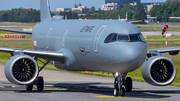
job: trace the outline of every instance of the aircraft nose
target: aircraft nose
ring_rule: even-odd
[[[140,67],[144,61],[146,57],[147,51],[147,45],[144,43],[134,43],[136,44],[131,44],[127,45],[124,47],[120,49],[120,59],[121,63],[127,64],[125,65],[128,67],[132,67],[136,68],[136,69]]]

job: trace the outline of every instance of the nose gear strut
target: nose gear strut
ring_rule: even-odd
[[[114,73],[115,80],[114,81],[114,96],[117,97],[120,93],[121,96],[125,96],[125,91],[132,91],[132,79],[129,77],[128,76],[125,80],[125,78],[127,74],[120,74],[119,72],[115,72],[117,73]]]

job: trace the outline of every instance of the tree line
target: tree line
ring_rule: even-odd
[[[180,17],[180,0],[166,0],[165,4],[161,5],[154,5],[151,11],[150,10],[150,15],[153,17],[157,17],[157,21],[163,22],[167,22],[169,21],[168,17]]]
[[[147,5],[139,4],[135,5],[135,6],[127,4],[126,5],[122,5],[122,8],[121,6],[120,11],[116,10],[104,11],[99,9],[98,12],[97,10],[96,12],[94,7],[91,8],[91,11],[87,12],[86,16],[81,16],[81,18],[94,19],[116,19],[120,18],[118,17],[119,15],[121,19],[125,19],[126,15],[127,12],[128,14],[128,19],[131,20],[142,20],[142,23],[144,23],[146,18],[147,18],[146,13],[144,9],[144,7]]]
[[[118,19],[118,16],[120,16],[122,20],[123,19],[126,17],[126,12],[128,12],[128,19],[141,20],[144,22],[144,19],[146,19],[146,12],[144,10],[144,6],[146,5],[139,4],[135,6],[129,5],[124,5],[122,6],[120,11],[114,10],[108,11],[104,11],[100,9],[96,11],[94,6],[87,12],[82,12],[86,14],[85,16],[83,15],[79,16],[78,17],[77,12],[62,12],[58,15],[61,15],[68,19],[77,19],[81,18],[94,19]],[[0,22],[39,22],[40,20],[40,11],[38,10],[33,9],[29,10],[20,8],[19,9],[15,9],[4,11],[0,11]],[[78,6],[81,5],[80,2]],[[55,14],[50,14],[53,15]],[[76,4],[75,6],[77,6]]]
[[[0,11],[0,22],[40,22],[40,11],[38,10],[32,9],[28,10],[30,9],[26,9],[18,8],[19,9],[15,9],[4,11]],[[67,19],[77,19],[79,18],[77,14],[74,12],[62,12],[58,15],[62,15],[67,17]],[[51,13],[51,16],[56,15],[53,13]]]
[[[33,9],[28,10],[26,9],[18,8],[20,9],[15,9],[4,11],[0,11],[0,22],[39,22],[40,20],[40,11]]]
[[[127,4],[121,6],[120,11],[114,10],[108,11],[104,11],[100,9],[96,10],[94,6],[87,12],[82,12],[86,14],[85,17],[83,14],[80,16],[77,15],[78,12],[61,12],[59,15],[65,16],[65,18],[70,19],[78,19],[80,18],[85,19],[83,18],[92,19],[116,19],[120,18],[118,17],[119,15],[121,19],[125,19],[126,15],[126,12],[128,12],[128,19],[131,20],[142,20],[142,23],[144,23],[146,18],[147,18],[146,16],[147,14],[144,9],[146,5],[140,4],[135,5],[135,6]],[[32,9],[28,10],[20,8],[19,9],[15,9],[4,11],[0,11],[0,22],[39,22],[40,20],[40,11],[38,10]],[[176,17],[180,16],[180,0],[166,0],[165,4],[161,5],[154,5],[151,11],[147,13],[154,17],[157,17],[157,20],[160,21],[166,22],[169,20],[168,17]],[[81,5],[79,2],[79,5],[74,5],[77,6]],[[55,14],[50,14],[53,15]],[[80,12],[79,14],[81,14]]]

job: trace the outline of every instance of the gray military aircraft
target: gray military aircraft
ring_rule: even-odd
[[[0,47],[0,51],[3,52],[9,53],[13,56],[5,63],[5,75],[10,82],[15,84],[22,85],[26,85],[26,91],[32,91],[34,85],[36,85],[38,91],[43,91],[44,86],[44,82],[43,77],[38,77],[39,72],[50,62],[57,68],[66,70],[71,71],[99,71],[108,72],[113,74],[115,78],[114,85],[114,96],[119,96],[117,95],[125,96],[125,91],[132,91],[132,81],[131,77],[126,77],[127,73],[128,73],[137,69],[143,64],[142,70],[142,74],[145,80],[150,84],[159,86],[163,86],[171,84],[174,80],[176,75],[176,67],[173,61],[166,57],[160,54],[168,51],[170,55],[177,55],[180,49],[179,47],[173,48],[156,49],[152,50],[147,50],[147,44],[138,28],[132,24],[125,21],[113,20],[74,20],[52,19],[50,13],[48,0],[40,0],[41,10],[41,22],[35,25],[32,32],[8,29],[0,29],[1,31],[5,31],[16,32],[21,33],[32,34],[32,42],[35,50],[31,50],[19,49]],[[47,61],[40,69],[37,63],[38,58],[42,58]],[[145,57],[148,56],[148,59]]]

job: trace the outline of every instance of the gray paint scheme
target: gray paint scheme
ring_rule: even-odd
[[[96,24],[97,20],[56,20],[54,21],[47,21],[41,22],[38,24],[33,28],[33,32],[32,41],[36,41],[38,46],[34,46],[36,50],[61,51],[63,49],[70,49],[73,54],[78,62],[79,66],[77,67],[83,67],[80,69],[76,69],[79,71],[83,70],[96,71],[113,72],[118,71],[123,73],[126,72],[133,71],[133,70],[138,68],[143,62],[146,56],[147,48],[147,47],[146,43],[140,42],[120,42],[120,41],[109,43],[104,43],[105,38],[110,34],[113,33],[128,34],[136,34],[141,32],[133,25],[127,22],[115,21],[108,21],[100,20]],[[80,30],[85,26],[95,26],[93,30],[90,32],[80,32]],[[80,47],[84,47],[86,55],[81,55]],[[100,38],[99,38],[98,42],[94,41],[98,39],[95,39],[97,34],[101,34]],[[63,47],[62,42],[64,34],[66,34],[66,37],[64,37],[64,45]],[[103,26],[107,26],[102,31],[98,31],[101,30]],[[138,59],[137,58],[141,58],[141,59],[137,61],[133,61]],[[112,55],[115,55],[114,59],[112,59]],[[127,62],[131,62],[131,64],[127,64]],[[127,58],[130,56],[132,58]],[[49,30],[51,30],[50,34]],[[68,30],[67,34],[66,30]],[[123,69],[125,68],[127,67],[127,69]],[[97,49],[94,48],[97,47]],[[130,69],[128,69],[129,66]],[[62,67],[57,67],[60,68]]]
[[[156,49],[147,51],[147,45],[141,33],[137,27],[130,23],[125,21],[113,20],[51,20],[49,10],[49,4],[48,0],[41,0],[41,22],[35,25],[32,32],[32,42],[34,46],[35,50],[28,50],[0,47],[0,51],[9,53],[16,52],[38,57],[53,61],[53,63],[57,68],[62,69],[74,71],[99,71],[115,73],[118,72],[122,74],[125,74],[135,70],[140,67],[143,63],[146,57],[147,53],[156,52],[164,52],[179,51],[180,48],[174,48]],[[139,34],[142,41],[134,42],[117,41],[109,43],[105,43],[104,41],[108,35],[112,33],[122,34],[126,35]],[[13,30],[8,30],[11,31]],[[16,31],[19,32],[21,31]]]

